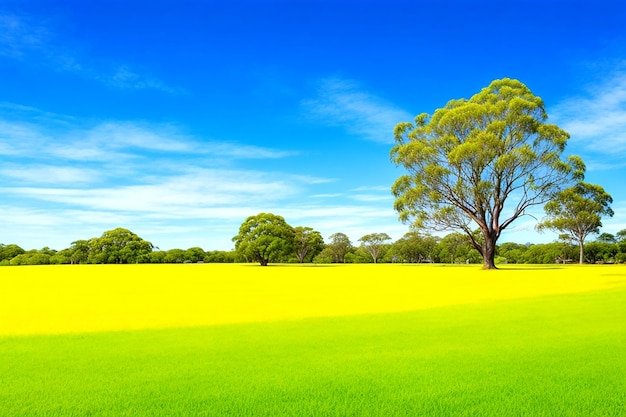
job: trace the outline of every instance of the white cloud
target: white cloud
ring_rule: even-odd
[[[98,144],[102,146],[104,145],[110,148],[135,148],[162,151],[181,152],[188,152],[193,150],[193,142],[190,138],[178,132],[175,127],[167,125],[152,125],[127,122],[104,122],[84,132],[78,132],[77,135],[85,136],[77,139],[78,140]]]
[[[371,224],[390,234],[406,228],[397,222],[396,215],[382,196],[389,199],[387,187],[360,187],[343,194],[325,185],[339,180],[300,173],[235,168],[241,158],[272,159],[298,155],[297,152],[206,139],[190,135],[176,125],[112,120],[85,125],[71,118],[5,102],[0,107],[0,148],[8,160],[0,168],[0,192],[3,196],[0,243],[18,243],[25,248],[36,248],[46,245],[59,249],[69,246],[74,240],[91,238],[115,227],[126,227],[162,248],[201,246],[207,249],[232,249],[231,239],[244,219],[260,212],[272,212],[284,216],[290,224],[314,227],[326,236],[336,232],[347,233],[353,240],[372,231]]]
[[[21,58],[29,51],[42,48],[45,43],[48,36],[46,29],[42,27],[28,24],[18,17],[12,14],[0,14],[0,55],[7,56],[13,58]]]
[[[379,186],[364,186],[358,187],[353,189],[353,191],[361,192],[364,191],[381,191],[385,192],[390,193],[391,188],[387,185],[383,185]]]
[[[304,110],[312,117],[330,126],[341,126],[351,133],[365,139],[382,143],[393,143],[393,128],[398,123],[412,120],[413,116],[381,98],[361,90],[356,82],[335,78],[322,80],[316,97],[312,99],[303,101]]]
[[[391,201],[393,199],[391,195],[387,195],[365,194],[356,194],[351,196],[351,198],[357,201],[366,202]]]
[[[181,88],[177,88],[169,86],[160,80],[154,77],[146,76],[140,74],[128,65],[121,65],[105,71],[95,72],[94,70],[86,71],[88,73],[93,73],[92,77],[106,85],[121,89],[133,89],[137,90],[152,89],[161,91],[172,94],[186,94],[185,90]]]
[[[85,189],[49,187],[42,186],[45,182],[36,187],[1,187],[1,191],[4,195],[41,201],[57,203],[89,210],[149,213],[159,214],[189,219],[198,209],[225,206],[235,206],[243,201],[249,204],[258,204],[288,198],[298,192],[297,185],[260,172],[216,170],[197,170],[191,174],[160,178],[158,183],[143,185],[136,184]]]
[[[204,139],[185,134],[177,125],[124,121],[107,121],[86,126],[82,126],[72,122],[71,118],[44,112],[8,103],[2,103],[0,115],[0,155],[29,158],[37,160],[64,160],[76,163],[97,162],[107,162],[118,165],[130,159],[138,159],[147,151],[158,153],[157,157],[167,159],[176,155],[197,156],[228,159],[275,159],[298,155],[295,151],[272,149],[238,143]],[[38,123],[26,122],[33,114]],[[312,181],[327,181],[310,177]],[[12,111],[21,107],[20,112]]]
[[[91,183],[97,179],[99,175],[96,170],[71,167],[67,167],[43,165],[35,165],[23,166],[12,164],[4,164],[0,170],[0,178],[2,176],[22,182],[42,184],[57,184],[78,185]]]
[[[74,73],[83,77],[95,80],[105,85],[116,88],[142,90],[146,89],[157,90],[172,94],[185,94],[185,89],[172,87],[155,77],[141,74],[127,64],[104,63],[101,68],[90,67],[84,64],[79,54],[71,50],[71,45],[58,34],[40,23],[35,23],[24,17],[13,14],[5,13],[0,15],[0,54],[13,59],[24,60],[29,59],[37,65],[42,65],[55,71]]]
[[[602,83],[589,88],[586,95],[570,98],[562,102],[553,108],[551,112],[551,119],[561,127],[571,134],[571,143],[581,147],[592,153],[608,156],[610,161],[592,159],[593,168],[599,169],[615,168],[615,162],[619,163],[626,152],[626,73],[620,72],[612,75],[609,79]]]

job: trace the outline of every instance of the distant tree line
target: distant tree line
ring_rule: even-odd
[[[441,237],[412,231],[407,233],[395,242],[385,233],[374,233],[365,235],[358,239],[358,244],[353,243],[345,233],[333,233],[326,243],[320,233],[309,227],[291,227],[279,216],[267,212],[247,219],[257,226],[251,228],[249,223],[244,229],[250,233],[244,246],[240,234],[235,237],[236,249],[229,251],[214,250],[206,251],[199,247],[180,249],[160,250],[128,229],[120,228],[104,232],[100,237],[72,242],[71,247],[57,251],[48,247],[37,250],[26,250],[15,244],[0,244],[0,265],[93,264],[167,263],[217,263],[258,262],[263,266],[271,262],[280,263],[461,263],[481,264],[484,260],[465,233],[455,232]],[[562,236],[558,241],[542,244],[505,242],[497,246],[495,263],[524,264],[578,263],[579,244],[573,239]],[[614,234],[602,233],[595,240],[584,243],[584,263],[626,263],[626,229]],[[279,233],[280,241],[272,234],[277,229],[263,226],[264,231],[257,230],[259,220],[269,222],[277,221],[283,231]]]

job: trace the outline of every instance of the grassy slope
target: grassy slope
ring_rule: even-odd
[[[291,266],[260,267],[253,265],[96,265],[9,267],[0,269],[0,335],[54,334],[183,327],[250,322],[260,322],[318,317],[412,311],[437,307],[600,290],[626,284],[626,267],[566,267],[544,266],[496,271],[481,271],[477,266],[381,265]]]
[[[332,415],[343,416],[445,415],[622,416],[626,402],[626,290],[621,272],[612,278],[622,283],[612,289],[561,295],[552,295],[443,307],[407,312],[172,329],[0,338],[0,415],[23,416],[142,416],[213,416],[217,415],[274,416]]]

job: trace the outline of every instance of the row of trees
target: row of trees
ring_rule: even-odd
[[[15,244],[0,244],[0,265],[32,265],[55,264],[115,264],[148,263],[224,262],[236,262],[236,254],[231,251],[206,251],[199,247],[193,247],[185,250],[181,249],[173,249],[165,251],[161,251],[150,242],[143,239],[126,228],[117,228],[105,232],[99,237],[72,242],[70,247],[59,251],[45,247],[39,250],[31,250],[27,251]]]
[[[270,262],[286,262],[293,258],[295,251],[299,262],[310,261],[329,263],[358,262],[406,262],[479,263],[484,261],[484,256],[473,243],[481,241],[482,236],[480,230],[473,231],[470,239],[466,234],[458,232],[450,233],[442,238],[413,231],[406,234],[396,242],[390,243],[391,238],[386,233],[376,233],[365,235],[358,240],[362,243],[357,247],[353,246],[348,236],[342,233],[336,233],[330,236],[330,242],[325,245],[320,234],[310,228],[293,228],[285,222],[284,218],[270,213],[261,213],[246,219],[239,230],[239,234],[233,238],[238,255],[250,262],[258,262],[262,265],[266,265]],[[604,233],[595,242],[581,243],[587,235],[598,229],[597,224],[593,230],[588,228],[582,239],[576,227],[571,234],[562,234],[559,241],[540,245],[507,243],[495,247],[494,263],[569,263],[576,258],[576,253],[587,253],[586,259],[580,258],[580,262],[626,262],[626,228],[615,235]],[[549,217],[543,224],[551,222]],[[300,256],[306,253],[308,257]]]
[[[315,260],[342,263],[352,248],[352,244],[348,236],[342,233],[336,233],[330,236],[330,244],[325,244],[320,232],[316,231],[309,227],[298,226],[294,228],[288,224],[283,217],[272,213],[261,213],[248,217],[242,224],[237,235],[232,239],[235,244],[235,251],[248,262],[258,262],[264,267],[270,262],[279,262],[289,260],[295,254],[297,261],[301,263]],[[391,240],[390,236],[385,233],[373,233],[362,236],[359,240],[363,249],[374,264],[378,262],[387,241]]]
[[[482,257],[465,234],[456,232],[440,237],[411,231],[393,243],[387,233],[373,233],[362,236],[355,245],[345,233],[333,233],[326,243],[320,233],[308,227],[290,227],[282,217],[267,213],[262,213],[245,220],[246,243],[231,251],[206,251],[200,248],[160,250],[127,229],[119,228],[105,232],[101,237],[73,242],[69,248],[58,251],[47,247],[27,251],[15,244],[0,244],[0,265],[84,264],[93,263],[213,263],[258,262],[263,266],[271,262],[308,263],[372,263],[376,262],[415,263],[482,263]],[[578,255],[578,244],[571,239],[561,239],[555,242],[544,244],[523,244],[508,242],[497,245],[495,263],[525,263],[529,264],[574,262]],[[584,243],[585,263],[626,263],[626,229],[614,234],[602,233],[596,240]],[[275,239],[273,233],[282,228],[278,235],[288,237]],[[250,224],[266,224],[261,229]],[[265,257],[258,257],[259,252]],[[239,240],[240,234],[234,240]]]

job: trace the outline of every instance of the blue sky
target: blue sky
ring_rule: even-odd
[[[424,112],[431,113],[454,98],[468,98],[493,80],[506,77],[519,79],[544,100],[550,119],[573,135],[564,154],[580,155],[588,166],[587,181],[601,185],[613,196],[615,216],[604,221],[603,231],[614,233],[626,227],[626,5],[621,1],[339,1],[261,1],[0,1],[0,242],[29,248],[65,248],[77,239],[88,239],[116,227],[126,227],[162,249],[179,248],[232,249],[231,239],[246,216],[268,211],[281,215],[293,226],[312,226],[326,238],[334,232],[345,232],[355,244],[364,233],[385,232],[398,239],[409,229],[398,221],[389,187],[403,171],[389,162],[393,126]],[[552,233],[539,234],[533,229],[543,210],[517,220],[499,241],[546,242],[556,239]]]

